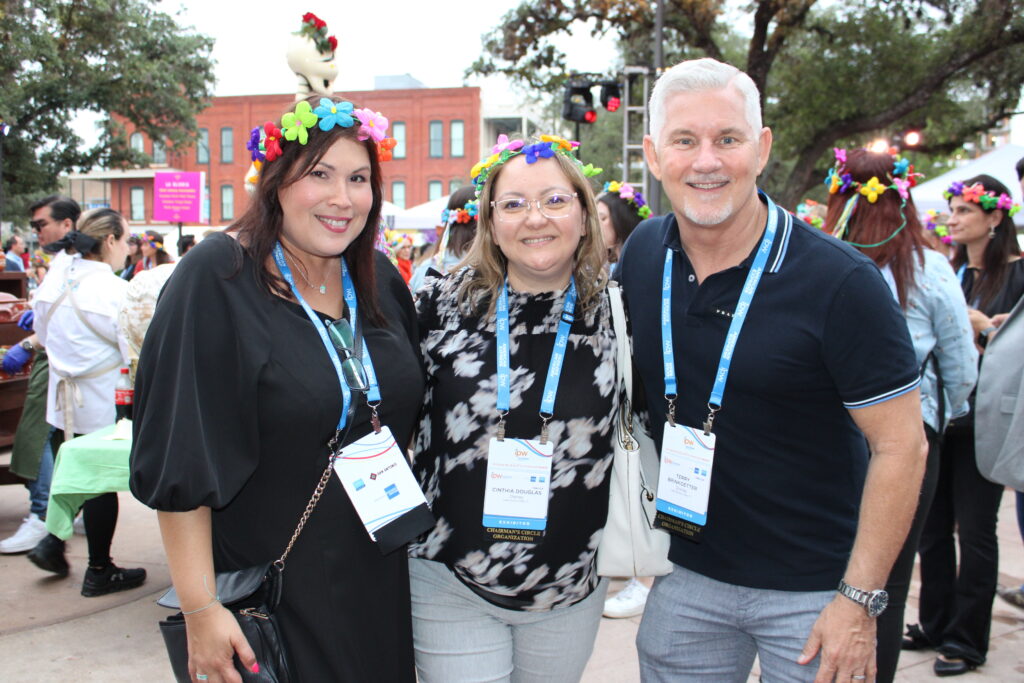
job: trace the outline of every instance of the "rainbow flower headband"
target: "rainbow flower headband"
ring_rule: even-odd
[[[446,209],[442,211],[441,220],[446,226],[446,227],[456,223],[468,223],[477,217],[478,213],[478,201],[472,200],[464,204],[464,207],[456,209]]]
[[[338,42],[335,36],[327,36],[326,23],[311,12],[303,14],[301,29],[294,34],[304,36],[313,41],[319,51],[322,53],[334,52],[337,48]]]
[[[634,206],[636,209],[637,215],[644,219],[650,216],[652,212],[650,208],[647,204],[641,192],[632,187],[629,183],[616,181],[609,181],[604,184],[603,191],[607,193],[616,194],[623,200]]]
[[[538,143],[527,145],[520,139],[510,141],[506,135],[502,134],[497,138],[497,143],[492,149],[492,154],[482,160],[471,169],[470,175],[475,186],[478,198],[487,179],[492,172],[512,158],[521,154],[525,156],[527,164],[532,164],[543,158],[551,158],[557,153],[572,159],[580,168],[585,177],[592,177],[601,173],[603,169],[594,167],[591,163],[584,165],[573,153],[580,143],[575,141],[569,141],[562,137],[551,135],[541,135]]]
[[[910,196],[909,189],[915,186],[919,178],[924,178],[923,174],[916,173],[909,161],[891,150],[893,158],[893,169],[888,175],[891,184],[883,184],[875,175],[865,183],[854,181],[851,174],[846,171],[847,149],[833,148],[836,161],[825,180],[831,194],[843,194],[852,189],[852,195],[847,201],[832,233],[837,239],[844,239],[850,219],[856,209],[859,199],[863,196],[872,204],[877,202],[878,197],[887,190],[894,190],[900,195],[900,212],[903,220],[897,229],[885,239],[873,244],[863,244],[847,240],[848,244],[860,248],[872,248],[882,246],[897,236],[907,226],[906,211],[906,203]]]
[[[880,195],[885,191],[891,189],[897,191],[904,203],[909,196],[909,189],[917,185],[916,181],[924,175],[915,172],[913,167],[908,160],[898,155],[894,155],[894,164],[893,169],[889,175],[890,184],[883,184],[878,178],[873,176],[865,183],[854,181],[851,174],[846,171],[847,150],[839,148],[833,148],[836,161],[834,167],[830,169],[825,181],[830,194],[844,194],[851,189],[866,197],[870,203],[875,203]]]
[[[947,226],[937,223],[940,215],[939,212],[935,210],[927,210],[925,213],[925,229],[934,233],[939,240],[944,244],[949,245],[953,242],[952,238],[949,234]]]
[[[979,204],[983,210],[988,211],[999,209],[1006,211],[1009,217],[1013,217],[1022,207],[1018,204],[1014,203],[1012,197],[1002,192],[998,197],[992,192],[986,190],[980,182],[968,187],[962,182],[956,181],[942,194],[947,200],[951,200],[953,196],[961,197],[964,201]]]
[[[252,129],[246,148],[250,151],[252,160],[258,172],[264,162],[272,162],[283,154],[281,144],[285,141],[297,141],[301,145],[307,144],[310,130],[315,126],[326,133],[336,126],[346,128],[359,124],[358,140],[363,141],[371,138],[375,141],[379,162],[392,160],[392,151],[398,142],[394,139],[387,137],[388,119],[378,112],[367,109],[355,109],[353,104],[346,101],[336,102],[328,98],[321,98],[319,104],[315,109],[305,100],[297,103],[294,112],[288,112],[282,117],[280,128],[270,121]]]

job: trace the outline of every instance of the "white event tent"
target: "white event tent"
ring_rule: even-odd
[[[393,229],[402,231],[417,230],[431,230],[441,223],[441,214],[447,206],[449,199],[447,195],[410,208],[399,212],[395,217]]]

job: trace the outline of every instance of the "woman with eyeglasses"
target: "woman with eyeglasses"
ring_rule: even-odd
[[[604,272],[605,253],[592,190],[570,142],[547,135],[531,146],[501,138],[492,155],[471,172],[479,192],[479,225],[464,267],[432,282],[419,291],[420,347],[427,373],[427,396],[415,451],[414,468],[437,519],[436,526],[409,549],[417,671],[423,683],[489,680],[565,682],[579,680],[593,647],[608,584],[596,575],[596,549],[608,511],[608,475],[613,455],[615,346]]]
[[[390,433],[389,454],[399,449],[402,466],[422,402],[424,381],[417,353],[416,317],[406,284],[388,259],[374,249],[383,199],[378,145],[388,124],[384,117],[335,98],[309,98],[275,122],[253,129],[249,151],[263,166],[247,212],[225,232],[207,236],[181,261],[166,285],[143,344],[137,376],[131,489],[140,500],[157,510],[170,570],[187,626],[191,674],[200,681],[240,681],[231,656],[251,671],[256,660],[231,614],[217,601],[213,574],[268,563],[282,555],[321,477],[329,475],[323,493],[287,557],[279,615],[295,681],[414,681],[407,556],[402,537],[370,537],[359,501],[347,493],[348,452],[337,448]]]

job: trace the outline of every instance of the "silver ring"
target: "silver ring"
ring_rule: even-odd
[[[208,680],[209,676],[205,674],[201,674],[197,673],[196,675],[196,679],[199,680]]]
[[[866,675],[852,675],[851,678],[853,680],[864,680],[866,679]]]

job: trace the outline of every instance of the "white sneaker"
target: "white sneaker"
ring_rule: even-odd
[[[86,535],[83,515],[80,511],[74,520],[73,525],[73,533],[81,535]]]
[[[46,537],[48,533],[44,522],[33,512],[28,517],[24,518],[23,522],[15,534],[0,542],[0,553],[7,554],[26,552],[33,549],[39,541]]]
[[[605,600],[603,616],[611,618],[626,618],[642,615],[648,595],[649,589],[633,577],[621,591],[612,597]]]

